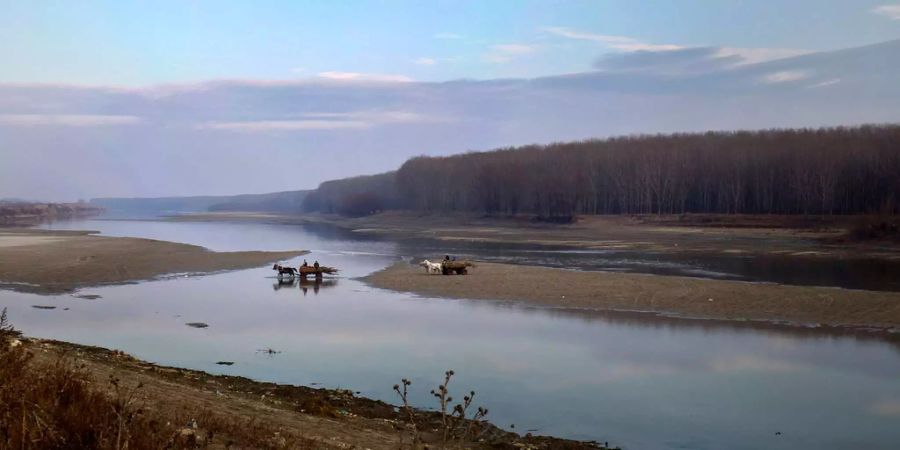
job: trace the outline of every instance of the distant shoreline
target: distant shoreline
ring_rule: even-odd
[[[401,262],[368,276],[362,279],[374,287],[426,296],[521,303],[541,307],[585,310],[643,312],[662,314],[685,318],[767,322],[798,326],[825,326],[857,330],[895,333],[900,331],[900,292],[883,292],[821,287],[797,286],[652,275],[603,272],[586,272],[509,264],[479,263],[465,276],[429,275],[420,267]]]
[[[255,267],[309,253],[302,250],[274,252],[253,251],[231,252],[215,252],[193,245],[147,239],[98,236],[88,231],[52,231],[28,229],[0,229],[0,288],[39,294],[59,294],[85,287],[141,281],[175,273],[206,273]]]
[[[18,202],[0,202],[0,227],[27,227],[50,221],[92,217],[104,213],[104,208],[87,203],[40,203]]]
[[[328,225],[350,232],[380,236],[398,240],[415,239],[554,246],[578,249],[628,251],[646,251],[660,253],[718,253],[726,255],[777,255],[804,258],[865,258],[900,261],[900,242],[882,241],[848,241],[842,239],[854,217],[837,217],[813,220],[803,217],[764,215],[717,215],[581,216],[573,224],[548,224],[531,220],[527,217],[490,217],[472,214],[423,214],[412,212],[392,211],[356,218],[316,213],[298,214],[254,213],[198,213],[170,216],[165,220],[212,222],[228,221],[296,225]]]

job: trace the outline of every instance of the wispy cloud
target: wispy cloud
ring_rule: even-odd
[[[662,51],[683,49],[684,46],[672,44],[655,44],[647,43],[635,38],[623,36],[600,34],[576,30],[564,27],[543,27],[539,30],[570,39],[590,41],[600,43],[610,48],[623,51]]]
[[[353,72],[327,71],[318,73],[317,76],[324,79],[340,81],[364,81],[387,82],[411,82],[415,80],[405,75],[364,73]]]
[[[490,51],[483,56],[484,60],[491,63],[506,63],[518,57],[533,53],[538,49],[538,46],[534,45],[515,43],[508,44],[499,44],[490,46]]]
[[[809,86],[812,88],[818,88],[830,86],[834,85],[841,82],[841,78],[832,78]]]
[[[751,48],[729,47],[719,47],[715,57],[726,58],[734,56],[739,58],[735,65],[753,64],[773,60],[797,56],[809,53],[809,50],[785,48]]]
[[[0,125],[15,126],[63,126],[84,127],[99,126],[132,125],[142,122],[139,117],[128,115],[106,115],[84,114],[0,114]]]
[[[371,128],[379,125],[413,123],[443,122],[448,120],[442,118],[432,117],[408,111],[356,111],[352,112],[328,113],[309,113],[286,119],[234,121],[211,121],[200,124],[195,128],[203,130],[218,130],[244,132],[301,131],[308,130],[359,130]]]
[[[465,36],[463,36],[459,34],[448,32],[441,32],[433,35],[434,40],[435,39],[448,40],[454,40],[461,39]]]
[[[425,57],[419,57],[412,62],[417,65],[430,66],[437,64],[437,60],[433,58]]]
[[[888,18],[892,20],[900,20],[900,4],[884,4],[871,9],[871,12]]]
[[[769,84],[776,84],[793,82],[803,80],[809,78],[809,73],[801,70],[788,70],[784,71],[780,71],[767,74],[762,77],[762,81]]]

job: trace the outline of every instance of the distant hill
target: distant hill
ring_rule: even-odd
[[[104,208],[112,215],[132,215],[153,216],[167,214],[177,214],[216,211],[279,212],[287,213],[292,212],[299,212],[303,201],[309,191],[300,190],[260,194],[247,194],[228,196],[197,196],[175,197],[135,198],[99,198],[91,199],[90,203]]]

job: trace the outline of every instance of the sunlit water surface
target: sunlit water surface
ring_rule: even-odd
[[[630,449],[798,449],[897,449],[900,442],[900,345],[895,341],[873,337],[829,335],[823,331],[670,319],[639,315],[566,312],[487,302],[423,298],[376,289],[354,279],[406,258],[431,251],[385,241],[362,240],[347,234],[279,225],[134,221],[86,221],[52,225],[56,228],[94,229],[113,236],[135,236],[192,243],[216,250],[261,250],[312,249],[306,259],[342,268],[341,277],[325,285],[279,284],[268,267],[193,277],[176,277],[137,284],[85,289],[79,294],[99,294],[101,299],[89,300],[68,295],[42,296],[0,291],[0,307],[7,307],[15,325],[31,335],[125,350],[140,358],[164,364],[285,383],[349,388],[369,397],[396,402],[390,387],[403,377],[410,378],[417,405],[433,406],[428,394],[447,368],[457,371],[450,391],[477,390],[477,403],[488,407],[493,423],[520,431],[604,441]],[[189,322],[206,322],[210,327],[201,330],[184,325]],[[32,305],[57,306],[54,310],[35,309]],[[214,364],[222,360],[236,362],[232,367]],[[258,350],[270,348],[281,352],[273,355]]]

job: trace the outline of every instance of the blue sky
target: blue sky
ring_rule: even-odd
[[[410,157],[631,134],[792,127],[900,123],[900,2],[840,1],[476,1],[168,2],[0,1],[0,198],[68,200],[101,196],[154,196],[251,193],[313,188],[324,180],[395,169]]]
[[[810,1],[469,1],[272,1],[254,2],[190,1],[133,2],[111,1],[28,1],[2,0],[0,12],[0,61],[4,61],[0,82],[136,86],[224,79],[288,79],[357,73],[427,81],[473,78],[533,77],[589,70],[595,60],[605,54],[622,52],[622,48],[590,37],[611,36],[627,38],[646,45],[698,46],[795,51],[817,51],[851,47],[900,38],[900,21],[891,20],[890,10],[878,15],[876,8],[891,2],[822,0]]]

